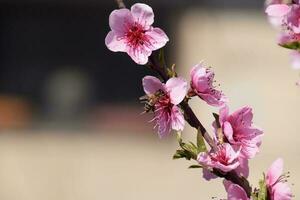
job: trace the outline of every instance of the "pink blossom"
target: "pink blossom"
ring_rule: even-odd
[[[291,7],[285,4],[272,4],[267,7],[265,12],[270,16],[273,17],[282,17],[288,14],[291,8],[289,8]]]
[[[154,15],[153,11],[151,7],[145,4],[137,3],[132,6],[130,10],[125,8],[121,9],[115,10],[110,14],[109,19],[109,23],[111,30],[108,34],[105,39],[105,43],[108,48],[109,49],[114,52],[125,52],[138,64],[145,65],[148,61],[148,57],[151,55],[152,51],[162,48],[169,40],[166,34],[160,28],[156,28],[152,27],[154,20]]]
[[[155,121],[158,128],[158,133],[160,137],[163,137],[170,133],[171,129],[172,130],[182,131],[184,127],[184,117],[180,109],[177,105],[181,103],[181,102],[185,97],[187,93],[187,82],[180,78],[170,78],[165,84],[161,82],[158,78],[151,76],[147,76],[143,78],[143,86],[144,90],[148,97],[149,102],[153,105],[154,114],[155,116],[153,120]]]
[[[270,200],[289,200],[293,197],[292,196],[291,190],[286,182],[286,176],[282,174],[283,170],[283,160],[280,158],[275,161],[274,161],[270,167],[267,172],[266,179],[266,184],[268,189],[268,193],[270,198]]]
[[[300,52],[298,51],[292,51],[290,54],[291,58],[292,66],[294,69],[300,69]]]
[[[298,34],[291,32],[283,32],[279,34],[278,40],[278,44],[282,46],[287,46],[291,44],[296,42],[300,42],[300,34]]]
[[[193,92],[210,105],[215,106],[222,106],[227,100],[224,94],[220,91],[215,89],[213,85],[214,77],[214,73],[213,71],[209,69],[204,67],[202,64],[197,64],[199,65],[194,66],[191,71],[191,88]]]
[[[242,158],[249,159],[254,157],[258,153],[261,142],[261,137],[263,133],[259,128],[255,127],[252,123],[253,116],[252,109],[248,107],[243,107],[231,114],[229,114],[229,110],[228,106],[224,106],[226,107],[221,108],[219,112],[219,123],[222,129],[222,131],[225,137],[225,141],[229,142],[235,148],[241,148],[241,154]],[[213,125],[215,129],[216,137],[220,137],[217,132],[217,128],[214,123]]]
[[[227,193],[227,200],[250,200],[250,198],[248,198],[246,193],[243,188],[236,184],[234,184],[229,181],[224,180],[223,184],[224,184],[225,189]]]
[[[267,7],[265,11],[268,15],[268,16],[272,18],[276,18],[280,19],[282,23],[281,24],[285,31],[291,32],[291,34],[299,34],[300,32],[300,5],[298,4],[288,4],[290,5],[284,4],[272,4]]]
[[[277,28],[281,28],[282,27],[284,22],[284,18],[287,13],[290,9],[290,7],[289,6],[285,4],[280,4],[283,2],[279,1],[272,1],[266,3],[267,6],[265,12],[268,14],[269,18],[268,16],[269,21],[273,27]]]
[[[295,33],[300,33],[300,5],[296,4],[293,4],[289,6],[290,8],[289,12],[286,15],[286,22],[287,28],[292,30],[294,34]]]
[[[233,149],[230,144],[226,143],[219,145],[218,146],[216,151],[212,151],[208,153],[206,152],[202,152],[198,155],[197,160],[200,164],[206,167],[215,168],[219,169],[224,172],[228,172],[237,168],[240,164],[238,160],[239,154],[240,152]]]

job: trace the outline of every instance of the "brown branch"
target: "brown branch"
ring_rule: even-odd
[[[124,4],[123,0],[115,0],[117,4],[120,9],[125,8],[126,8],[125,4]]]

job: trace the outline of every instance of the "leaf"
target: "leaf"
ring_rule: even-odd
[[[197,154],[201,153],[202,152],[206,152],[207,150],[204,139],[201,133],[200,134],[200,130],[198,130],[197,135]]]
[[[185,157],[185,153],[184,150],[176,150],[176,152],[173,156],[173,159],[177,159],[184,158]]]
[[[197,148],[194,144],[190,142],[191,143],[182,143],[182,146],[181,146],[183,150],[187,151],[191,157],[191,158],[196,159],[197,157],[198,152]]]
[[[173,159],[177,159],[184,158],[187,160],[191,160],[194,156],[195,155],[191,154],[191,152],[184,150],[177,150],[175,154],[173,155]]]
[[[296,42],[293,42],[285,44],[279,44],[280,46],[290,49],[296,50],[300,50],[300,43],[298,41],[294,41]]]
[[[159,52],[159,61],[161,66],[165,68],[166,66],[165,57],[164,50],[162,47]]]
[[[267,200],[268,196],[267,186],[266,183],[265,178],[265,174],[263,179],[259,181],[259,189],[257,197],[257,200]]]
[[[176,137],[179,144],[181,144],[182,143],[181,132],[177,132]]]
[[[198,165],[192,165],[188,167],[189,169],[202,168],[202,166]]]
[[[213,115],[215,119],[216,124],[218,128],[222,128],[221,127],[219,120],[219,115],[215,113],[213,113]]]

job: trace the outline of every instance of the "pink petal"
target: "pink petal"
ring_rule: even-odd
[[[249,159],[254,158],[255,156],[259,151],[259,146],[255,141],[254,139],[254,141],[248,140],[244,140],[246,141],[242,141],[242,147],[241,154],[245,157]]]
[[[224,123],[226,120],[227,122],[227,120],[229,113],[229,107],[226,105],[220,109],[219,112],[219,118],[220,124]]]
[[[231,123],[235,123],[232,125],[237,128],[246,127],[251,126],[253,117],[252,109],[249,107],[246,106],[239,109],[233,113],[231,114],[230,118]]]
[[[192,85],[197,91],[198,92],[204,93],[205,92],[211,87],[211,82],[207,80],[209,76],[210,77],[213,76],[213,72],[211,72],[211,71],[207,73],[207,69],[200,63],[192,68],[191,73]]]
[[[228,200],[249,200],[249,198],[248,198],[246,193],[240,186],[235,184],[230,184],[232,185],[228,186],[227,193],[228,195],[227,196]]]
[[[228,182],[225,178],[223,181],[223,184],[225,188],[226,192],[227,192],[229,188],[233,183],[229,181]]]
[[[171,125],[173,130],[179,131],[183,131],[185,122],[184,117],[182,113],[178,107],[177,106],[173,106],[171,116]]]
[[[248,178],[249,174],[249,168],[248,159],[244,158],[240,156],[239,158],[239,162],[240,164],[238,168],[236,170],[237,173],[245,177],[246,178]]]
[[[290,7],[288,5],[284,4],[275,4],[271,5],[267,7],[265,12],[270,16],[275,17],[281,17],[285,15],[290,11]]]
[[[197,162],[198,160],[199,164],[201,164],[205,166],[212,166],[212,161],[209,155],[207,154],[209,153],[202,152],[200,153],[199,153],[197,157]]]
[[[273,186],[273,183],[274,185],[282,174],[283,170],[283,160],[280,158],[277,159],[277,160],[273,162],[269,169],[268,169],[266,178],[266,182],[268,186]]]
[[[209,169],[203,168],[203,178],[208,181],[212,180],[210,179],[214,179],[219,178],[208,170]]]
[[[163,108],[157,108],[157,111],[155,112],[156,126],[158,126],[158,133],[160,138],[162,138],[166,136],[170,133],[172,129],[171,124],[171,120],[168,111],[167,111]]]
[[[158,78],[151,76],[145,76],[142,81],[143,87],[144,90],[147,95],[154,94],[159,90],[165,91],[164,90],[164,86]]]
[[[136,22],[137,22],[141,25],[146,29],[147,29],[153,24],[154,20],[154,15],[153,11],[151,7],[145,4],[139,3],[135,3],[131,8],[131,12],[133,17],[135,21]]]
[[[148,62],[148,58],[151,54],[152,52],[150,50],[143,48],[145,47],[140,46],[136,48],[129,48],[127,51],[127,53],[136,63],[140,65],[144,65]]]
[[[127,9],[117,9],[119,10],[115,10],[110,14],[109,19],[109,24],[112,31],[114,31],[117,36],[123,36],[129,25],[133,24],[133,18],[131,12]]]
[[[291,58],[292,66],[293,69],[300,69],[300,52],[296,51],[292,51],[290,54]]]
[[[145,33],[148,37],[151,43],[150,49],[155,50],[162,48],[169,40],[169,39],[165,33],[164,32],[164,31],[159,28],[152,28],[152,29],[148,31]]]
[[[228,140],[228,141],[232,143],[235,142],[233,138],[233,130],[231,124],[229,122],[225,121],[223,125],[223,130],[224,134]]]
[[[198,93],[198,96],[208,104],[212,106],[219,107],[223,106],[224,104],[228,102],[228,99],[219,91],[215,90],[214,93],[215,94],[205,93]]]
[[[120,39],[117,38],[116,34],[112,31],[110,31],[107,35],[105,39],[105,43],[108,49],[114,52],[125,52],[126,50],[126,44],[124,40]]]
[[[290,188],[287,183],[280,182],[278,183],[272,188],[273,192],[274,199],[272,200],[291,200],[292,198],[292,193]]]
[[[171,78],[166,82],[166,89],[169,94],[171,101],[172,104],[177,105],[184,99],[187,93],[188,88],[188,84],[187,83],[184,79],[175,77]]]
[[[217,168],[223,171],[223,172],[227,172],[231,171],[235,169],[239,166],[239,162],[237,161],[229,165],[224,165],[218,162],[214,163],[215,164],[211,167]]]

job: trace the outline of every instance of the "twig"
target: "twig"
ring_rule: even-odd
[[[216,149],[216,145],[211,137],[206,130],[189,105],[188,102],[184,101],[180,104],[184,112],[185,116],[185,120],[193,127],[200,131],[205,140],[214,151]],[[239,176],[234,170],[227,173],[224,173],[217,169],[213,169],[213,173],[220,177],[222,177],[236,184],[237,184],[243,188],[247,194],[248,198],[249,196],[250,198],[252,189],[248,181],[244,178]],[[153,55],[153,53],[149,58],[150,67],[160,75],[162,79],[166,82],[169,78],[168,73],[166,73],[165,68],[161,67],[156,61]],[[126,8],[125,4],[124,4],[123,0],[115,0],[119,8]]]
[[[184,101],[180,104],[184,112],[185,118],[186,121],[193,127],[200,131],[205,140],[214,151],[216,148],[216,144],[206,130],[189,105],[188,102]],[[227,173],[224,173],[217,169],[214,169],[213,172],[216,175],[237,184],[243,188],[249,197],[251,196],[252,189],[248,181],[244,178],[239,176],[234,170]],[[158,73],[165,82],[169,79],[168,75],[165,69],[158,64],[152,54],[149,59],[150,65],[154,71]]]
[[[124,4],[123,0],[115,0],[117,4],[120,9],[122,8],[126,8],[125,4]]]

